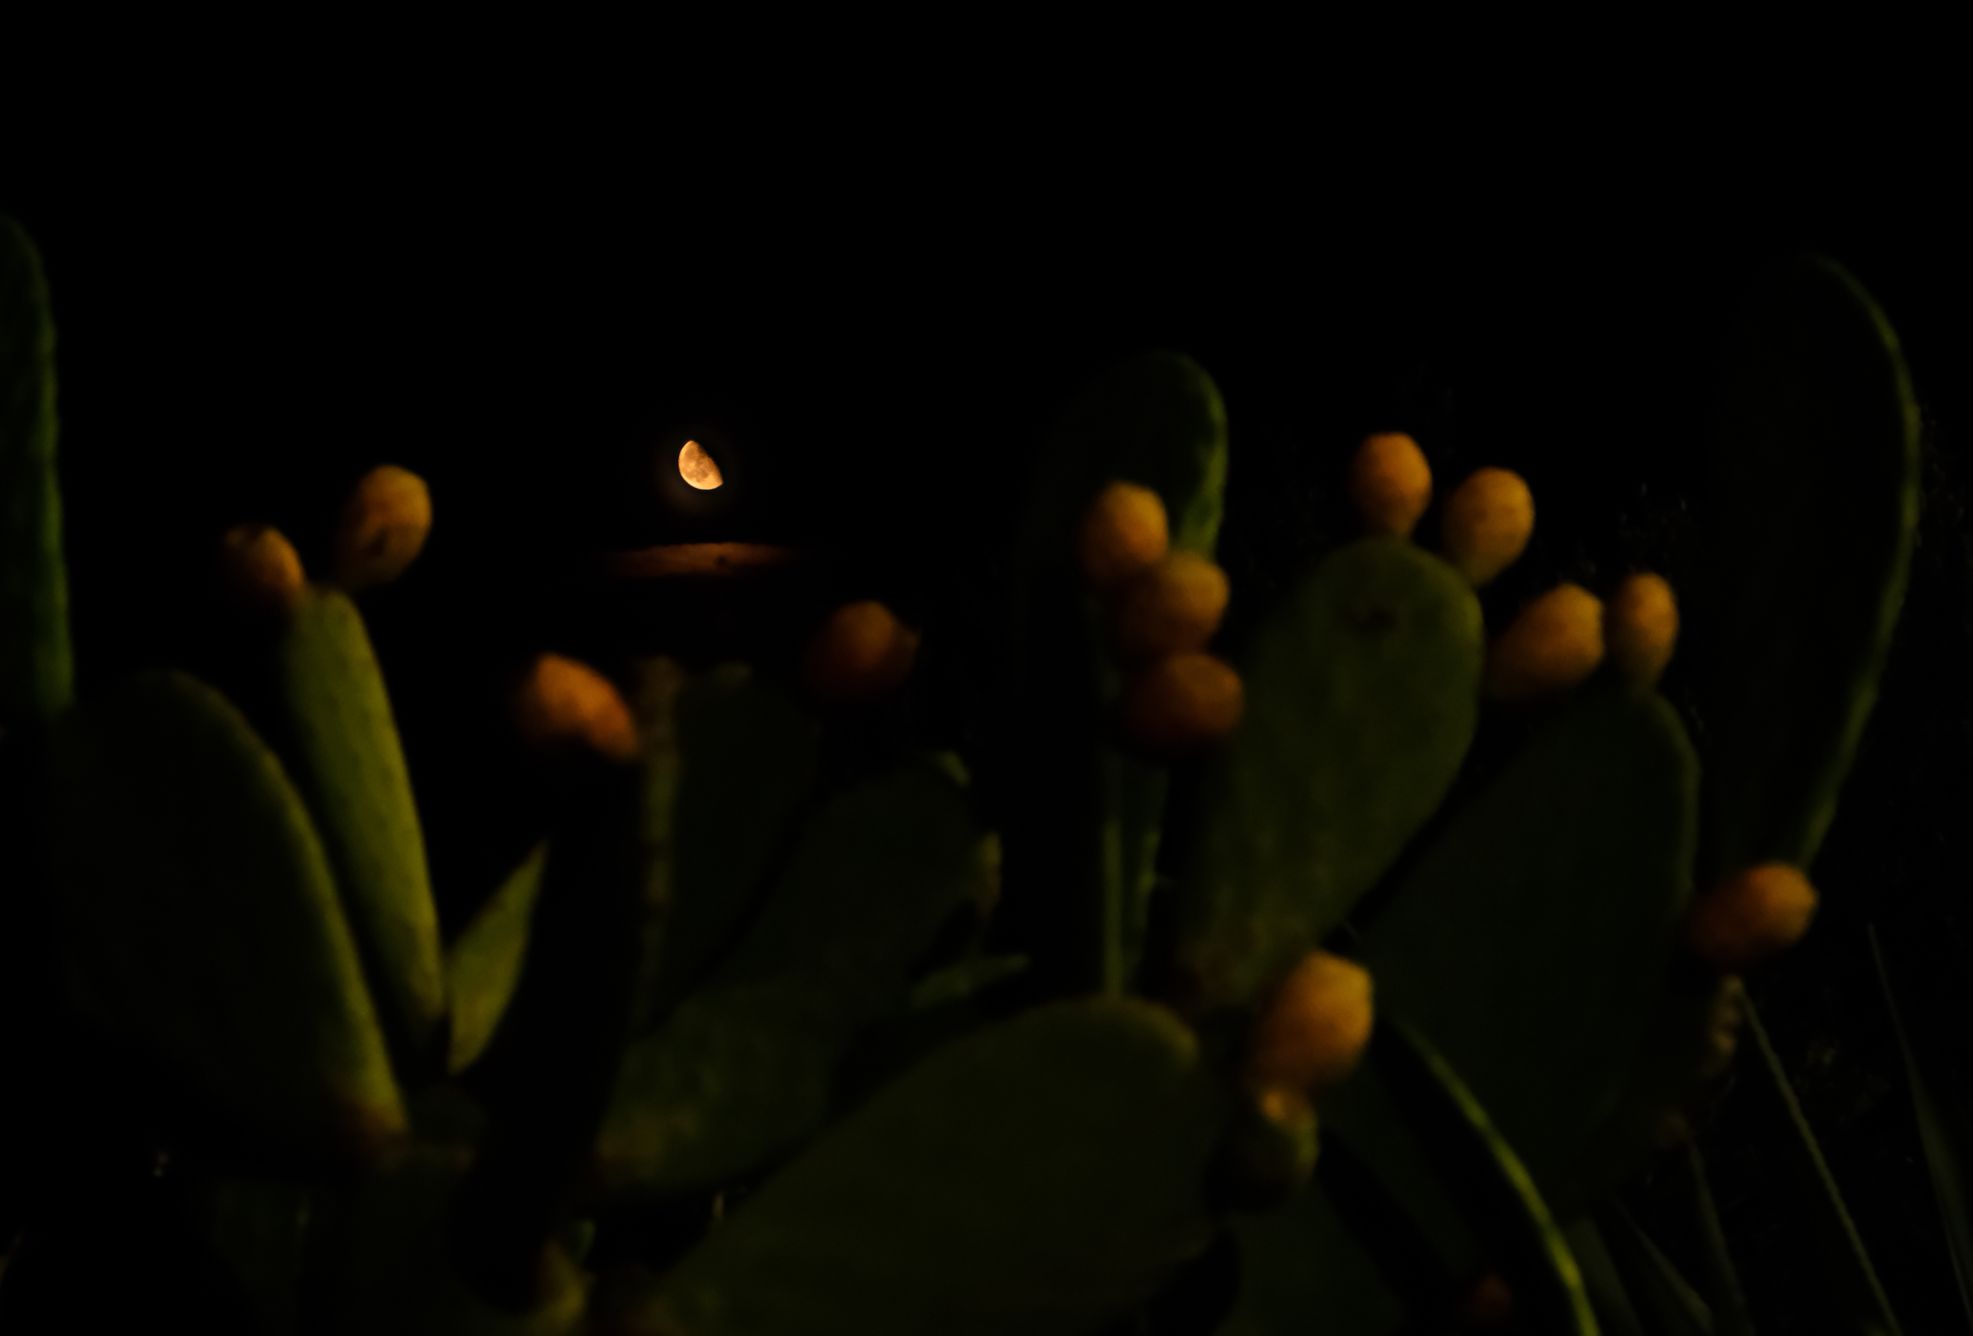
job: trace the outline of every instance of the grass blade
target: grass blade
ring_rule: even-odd
[[[1752,1336],[1753,1326],[1747,1302],[1731,1257],[1703,1158],[1696,1144],[1688,1142],[1684,1163],[1691,1182],[1695,1223],[1704,1246],[1706,1259],[1705,1296],[1714,1314],[1719,1336]]]
[[[1950,1252],[1959,1293],[1969,1326],[1973,1328],[1973,1223],[1969,1219],[1964,1183],[1963,1161],[1950,1128],[1921,1069],[1908,1032],[1902,1020],[1880,940],[1873,924],[1868,930],[1873,960],[1897,1041],[1907,1079],[1913,1111],[1943,1232]]]
[[[1897,1336],[1900,1330],[1884,1290],[1813,1131],[1754,1005],[1749,999],[1745,1011],[1747,1032],[1754,1038],[1764,1068],[1787,1115],[1827,1210],[1818,1214],[1815,1225],[1841,1279],[1831,1279],[1843,1291],[1841,1298],[1862,1331]]]

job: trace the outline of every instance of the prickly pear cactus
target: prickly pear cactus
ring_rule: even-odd
[[[7,634],[0,644],[0,726],[10,730],[55,717],[72,699],[73,684],[57,458],[55,336],[46,281],[38,253],[18,222],[0,215],[0,620]]]
[[[54,448],[52,336],[40,265],[18,226],[0,224],[0,747],[52,802],[47,849],[18,888],[46,911],[50,995],[149,1095],[126,1122],[218,1307],[278,1332],[1064,1332],[1380,1333],[1470,1325],[1588,1334],[1628,1302],[1609,1277],[1650,1267],[1650,1240],[1617,1229],[1607,1201],[1730,1048],[1737,978],[1805,931],[1816,903],[1807,868],[1868,708],[1911,549],[1913,406],[1894,338],[1854,281],[1821,261],[1772,274],[1736,333],[1721,421],[1721,586],[1695,601],[1713,744],[1702,758],[1656,684],[1676,650],[1681,593],[1647,572],[1600,590],[1562,582],[1515,610],[1476,595],[1528,552],[1537,496],[1516,474],[1479,468],[1441,503],[1436,551],[1415,537],[1434,503],[1431,464],[1411,436],[1378,431],[1335,474],[1366,530],[1297,575],[1243,644],[1221,643],[1231,582],[1213,562],[1233,448],[1218,388],[1196,363],[1161,353],[1113,369],[1056,424],[991,620],[1007,651],[966,757],[901,740],[884,698],[915,689],[920,634],[869,598],[836,610],[798,659],[690,671],[658,652],[612,676],[553,654],[521,673],[501,729],[542,771],[539,843],[460,923],[440,918],[415,794],[445,777],[412,773],[358,597],[413,570],[435,515],[425,480],[385,465],[356,484],[329,541],[335,581],[313,583],[285,535],[245,525],[220,543],[233,611],[262,653],[242,670],[254,712],[179,671],[72,697]],[[0,1320],[59,1330],[31,1304],[82,1271],[70,1210],[44,1197],[19,1204],[27,1247],[0,1280]],[[1651,1292],[1673,1314],[1704,1308],[1662,1270]],[[1468,753],[1490,725],[1502,740],[1480,765]]]

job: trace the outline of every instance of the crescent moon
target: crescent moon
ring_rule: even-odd
[[[687,440],[679,452],[678,461],[679,472],[684,481],[694,489],[703,491],[718,489],[723,485],[723,477],[715,461],[696,440]]]

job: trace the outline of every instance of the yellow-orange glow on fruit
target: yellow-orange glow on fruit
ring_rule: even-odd
[[[1154,490],[1134,483],[1112,481],[1099,492],[1084,515],[1079,536],[1079,556],[1082,573],[1092,588],[1111,590],[1150,567],[1165,555],[1169,545],[1168,519],[1162,500]]]
[[[1373,989],[1370,973],[1353,961],[1319,950],[1304,956],[1281,982],[1263,1008],[1252,1036],[1246,1070],[1249,1086],[1318,1092],[1339,1082],[1354,1069],[1369,1038],[1374,1018]]]
[[[1475,470],[1447,499],[1442,522],[1445,556],[1475,587],[1487,584],[1521,556],[1531,536],[1534,522],[1533,498],[1525,481],[1512,471],[1492,467]]]
[[[388,465],[374,469],[361,478],[347,500],[334,539],[334,566],[337,583],[353,592],[388,583],[402,574],[420,554],[431,529],[433,514],[429,490],[421,476],[400,467]]]
[[[263,612],[280,613],[292,611],[302,598],[306,581],[300,558],[289,540],[277,529],[267,525],[249,524],[235,527],[224,536],[221,559],[222,575],[231,594],[243,604]]]
[[[1605,637],[1612,662],[1625,679],[1647,686],[1657,682],[1672,658],[1679,629],[1679,614],[1672,588],[1662,577],[1648,572],[1627,577],[1612,596],[1605,612]]]
[[[1173,551],[1131,580],[1119,591],[1111,613],[1112,635],[1120,656],[1132,660],[1146,660],[1204,648],[1218,628],[1228,602],[1229,586],[1225,572],[1209,559],[1186,551]]]
[[[1283,1126],[1293,1126],[1308,1122],[1314,1117],[1314,1109],[1303,1090],[1280,1086],[1268,1086],[1261,1090],[1257,1099],[1258,1109],[1267,1120]]]
[[[1579,585],[1564,583],[1527,604],[1489,648],[1485,682],[1486,694],[1500,701],[1519,702],[1565,691],[1588,679],[1604,658],[1603,611],[1600,601]]]
[[[840,703],[857,703],[881,699],[899,688],[911,672],[920,639],[918,633],[903,625],[889,608],[875,600],[864,600],[837,607],[808,641],[803,658],[803,680],[810,693],[821,700]]]
[[[516,702],[517,725],[524,740],[542,750],[584,749],[618,762],[634,761],[640,750],[632,710],[606,677],[584,664],[555,654],[538,655],[522,683]]]
[[[1432,490],[1432,473],[1422,451],[1410,435],[1399,433],[1377,433],[1364,439],[1353,460],[1349,484],[1353,502],[1369,530],[1408,538],[1429,504]]]
[[[1174,759],[1193,754],[1228,736],[1238,724],[1244,709],[1244,690],[1237,672],[1220,660],[1203,652],[1173,655],[1146,667],[1125,684],[1119,708],[1119,724],[1125,740],[1153,756]]]
[[[687,440],[681,448],[678,457],[678,469],[683,480],[692,488],[703,491],[715,490],[723,486],[723,475],[709,453],[695,440]]]
[[[1817,907],[1817,892],[1799,869],[1784,863],[1769,863],[1752,868],[1728,879],[1697,900],[1688,912],[1686,930],[1687,944],[1696,956],[1719,969],[1736,972],[1761,962],[1798,942],[1811,924]]]

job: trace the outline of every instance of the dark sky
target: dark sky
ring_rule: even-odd
[[[774,535],[871,546],[955,543],[968,518],[1003,509],[1033,430],[1070,385],[1108,355],[1158,343],[1194,353],[1219,378],[1255,468],[1341,449],[1359,428],[1399,417],[1447,467],[1484,455],[1567,481],[1627,473],[1634,455],[1673,451],[1723,303],[1760,258],[1807,242],[1832,250],[1863,274],[1905,329],[1922,382],[1957,409],[1972,276],[1951,215],[1912,194],[1890,158],[1841,176],[1780,157],[1758,172],[1725,162],[1682,177],[1662,161],[1521,163],[1484,151],[1438,168],[1397,158],[1357,174],[1283,155],[1269,172],[1141,145],[1038,166],[855,162],[826,153],[774,170],[740,161],[703,175],[672,159],[530,174],[435,157],[281,165],[259,161],[0,180],[0,197],[43,238],[61,317],[72,522],[91,550],[165,553],[179,537],[247,516],[279,519],[306,545],[348,477],[378,459],[400,460],[432,477],[451,550],[481,562],[670,537]],[[711,426],[743,460],[730,504],[697,519],[663,511],[639,474],[648,450],[684,425]],[[124,573],[166,579],[172,560]]]

